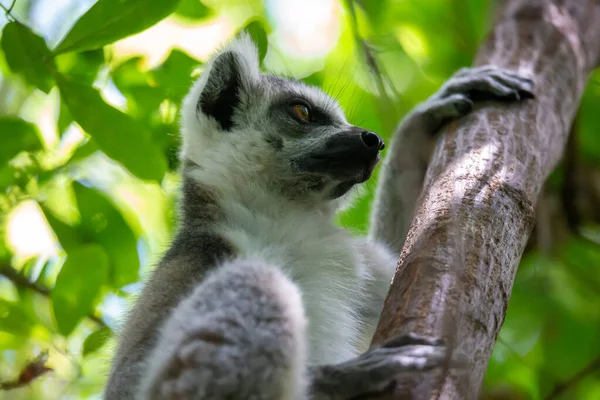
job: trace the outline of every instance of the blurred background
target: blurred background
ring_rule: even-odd
[[[485,0],[84,0],[0,0],[0,327],[0,399],[100,399],[122,314],[169,242],[174,230],[178,182],[178,119],[180,102],[211,51],[246,28],[258,43],[264,69],[294,77],[324,88],[339,100],[352,122],[389,138],[399,120],[411,108],[431,95],[458,68],[470,65],[493,22],[495,2]],[[488,399],[600,399],[600,73],[590,78],[566,157],[548,181],[538,207],[537,225],[518,272],[504,325],[490,362],[481,397]],[[355,193],[355,203],[340,212],[339,223],[360,234],[366,231],[376,176]]]

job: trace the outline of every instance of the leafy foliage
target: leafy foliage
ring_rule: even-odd
[[[158,148],[151,140],[141,122],[135,120],[128,115],[105,103],[96,89],[73,80],[61,76],[56,79],[62,98],[71,116],[92,138],[97,145],[106,155],[119,162],[135,175],[142,179],[161,180],[166,169],[166,163]]]
[[[403,114],[435,91],[457,68],[469,65],[489,29],[494,4],[486,0],[442,1],[354,0],[356,14],[349,13],[347,1],[325,0],[321,2],[236,0],[68,0],[71,6],[60,9],[52,0],[18,0],[9,17],[0,18],[2,55],[0,65],[0,228],[0,382],[13,382],[47,350],[49,371],[9,392],[12,399],[88,398],[99,395],[104,382],[118,319],[139,287],[138,281],[154,265],[172,235],[177,182],[179,106],[210,51],[244,28],[258,44],[263,67],[321,87],[337,98],[353,123],[381,133],[387,141]],[[551,223],[552,243],[538,239],[522,260],[504,326],[488,368],[483,398],[531,399],[560,398],[595,399],[600,397],[599,355],[600,351],[600,266],[598,195],[600,156],[600,84],[598,70],[592,77],[583,99],[575,152],[578,158],[576,206],[582,211],[578,222],[583,234],[566,229],[564,219],[540,215]],[[358,233],[365,233],[376,177],[357,191],[353,206],[340,212],[339,223]],[[546,194],[561,212],[560,195],[573,172],[561,164],[550,179]],[[364,44],[372,50],[380,72],[376,76],[364,57]]]
[[[148,28],[169,15],[176,9],[179,1],[143,0],[99,0],[82,16],[78,20],[66,36],[53,51],[54,54],[77,51],[96,49],[141,31]]]
[[[22,151],[32,152],[41,149],[42,145],[40,142],[39,134],[36,126],[21,119],[13,116],[8,116],[0,118],[0,131],[4,136],[2,140],[4,145],[0,150],[0,163],[4,165]]]
[[[4,27],[1,44],[7,63],[14,73],[21,73],[30,83],[46,93],[48,93],[52,86],[52,82],[51,72],[48,67],[53,68],[50,56],[50,52],[43,38],[35,34],[28,28],[24,25],[18,22],[10,22]]]
[[[98,294],[108,275],[108,256],[103,247],[97,244],[90,244],[71,250],[57,277],[56,283],[52,291],[52,300],[53,310],[57,323],[58,331],[63,335],[68,336],[73,330],[81,319],[91,311],[95,302],[95,298]],[[83,268],[85,268],[85,273],[82,273]]]

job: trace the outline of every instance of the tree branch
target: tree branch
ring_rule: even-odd
[[[14,284],[19,287],[22,287],[38,293],[46,297],[51,298],[51,290],[47,288],[36,283],[30,281],[28,278],[21,274],[9,265],[2,265],[0,268],[0,275],[4,276]],[[91,320],[104,327],[108,327],[106,323],[99,317],[93,314],[90,314],[86,316]]]
[[[535,221],[535,205],[545,180],[561,158],[588,74],[600,58],[600,3],[576,0],[508,0],[493,33],[479,51],[475,65],[491,64],[532,75],[536,83],[535,99],[513,104],[483,104],[468,116],[446,126],[428,170],[422,196],[399,261],[397,272],[386,301],[373,343],[379,343],[396,334],[412,332],[444,338],[454,351],[469,356],[467,371],[448,370],[428,373],[417,378],[403,378],[398,384],[395,399],[413,398],[425,387],[433,388],[432,398],[457,399],[473,399],[477,397],[493,347],[504,320],[516,271]]]
[[[53,369],[46,366],[48,356],[48,352],[43,352],[26,365],[16,379],[9,381],[0,382],[0,390],[4,390],[6,391],[20,388],[29,385],[32,381],[53,370]]]
[[[9,280],[18,286],[26,288],[48,297],[50,296],[50,290],[47,288],[30,281],[23,275],[10,266],[5,265],[0,268],[0,274],[5,276]]]

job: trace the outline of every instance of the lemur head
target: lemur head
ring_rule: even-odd
[[[368,179],[380,158],[380,151],[384,146],[383,140],[375,133],[349,124],[336,101],[318,89],[294,80],[260,73],[256,47],[248,35],[243,34],[213,56],[184,101],[182,112],[183,147],[182,158],[187,168],[186,174],[203,183],[235,190],[254,187],[275,192],[292,199],[309,199],[330,200],[344,195],[351,187]]]

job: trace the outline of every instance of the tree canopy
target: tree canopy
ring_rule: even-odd
[[[267,0],[96,0],[0,0],[0,136],[0,368],[0,398],[20,399],[97,398],[104,384],[120,319],[176,229],[175,208],[178,196],[179,105],[210,52],[242,30],[248,30],[257,43],[263,68],[324,88],[340,102],[351,122],[374,131],[389,139],[401,117],[431,94],[459,68],[471,64],[493,21],[494,2],[486,0],[445,1],[441,0]],[[600,398],[600,150],[600,72],[596,71],[587,86],[566,158],[548,180],[539,204],[536,228],[517,273],[508,312],[489,365],[482,392],[484,398],[537,399],[567,398],[592,399]],[[355,203],[340,211],[338,223],[357,233],[366,233],[370,206],[378,174],[355,191]]]

